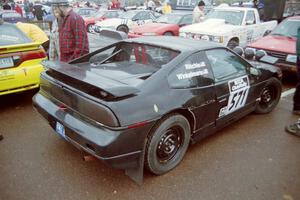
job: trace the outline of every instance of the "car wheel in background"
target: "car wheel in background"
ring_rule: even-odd
[[[265,114],[270,112],[275,108],[278,103],[280,99],[282,87],[281,88],[281,83],[278,79],[274,77],[273,79],[272,77],[263,89],[261,93],[260,100],[257,105],[256,108],[255,113],[261,114]]]
[[[125,25],[121,25],[117,27],[117,31],[125,32],[127,34],[129,32],[129,28]]]
[[[174,36],[172,32],[166,32],[162,35],[167,36]]]
[[[154,174],[159,175],[166,173],[174,168],[180,163],[184,156],[186,152],[189,145],[190,139],[190,125],[188,121],[184,116],[177,114],[173,114],[165,117],[157,124],[152,132],[148,135],[146,147],[145,158],[145,165],[148,169],[148,170]]]

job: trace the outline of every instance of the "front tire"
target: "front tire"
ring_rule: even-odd
[[[277,78],[274,77],[269,80],[269,81],[263,89],[260,96],[260,100],[257,105],[256,108],[255,113],[260,114],[265,114],[270,112],[275,108],[278,103],[280,99],[281,93],[282,88],[281,83]]]
[[[174,36],[173,33],[168,31],[169,32],[166,32],[162,35],[167,36]]]
[[[161,175],[173,169],[180,163],[184,156],[186,152],[189,145],[190,139],[190,131],[191,133],[190,125],[188,121],[184,116],[177,114],[173,114],[164,118],[159,124],[155,126],[154,130],[148,135],[148,140],[146,145],[145,160],[145,165],[152,174]]]

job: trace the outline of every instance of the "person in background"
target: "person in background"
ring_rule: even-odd
[[[73,11],[69,4],[68,0],[53,0],[51,4],[52,4],[52,9],[58,12],[62,19],[62,24],[59,28],[59,35],[60,57],[60,61],[67,62],[82,56],[89,53],[89,46],[87,34],[84,21],[82,17]]]
[[[17,4],[16,3],[15,10],[15,11],[21,15],[23,18],[23,12],[21,7]]]
[[[56,11],[58,10],[53,10],[53,14],[55,18],[54,19],[52,23],[52,26],[50,34],[50,38],[49,53],[49,60],[53,60],[52,61],[56,60],[60,60],[59,35],[59,27],[61,24],[62,19],[60,16],[59,12]]]
[[[162,7],[162,12],[163,14],[167,14],[172,12],[172,8],[170,4],[169,5],[169,1],[166,1],[164,4],[163,9]]]
[[[199,23],[203,21],[204,19],[204,8],[205,4],[204,1],[200,1],[196,7],[194,8],[193,13],[193,19],[192,23],[194,24],[195,23]]]
[[[30,11],[31,13],[29,3],[27,0],[24,0],[24,9],[26,18],[29,19],[30,15]]]
[[[47,14],[45,10],[44,10],[42,5],[37,1],[35,5],[33,7],[33,11],[32,11],[37,20],[43,20],[44,13],[45,14]]]
[[[8,1],[5,1],[2,7],[4,11],[5,10],[11,10],[11,7],[8,3]]]
[[[27,35],[33,41],[39,43],[44,47],[45,51],[47,51],[49,47],[49,39],[45,32],[38,27],[38,26],[34,24],[28,23],[17,22],[16,25],[19,29]]]
[[[155,4],[153,0],[148,0],[147,5],[147,9],[150,10],[155,10],[156,5]]]
[[[111,4],[111,5],[110,9],[113,10],[121,9],[120,8],[120,2],[117,0],[113,0]]]
[[[293,101],[294,101],[293,109],[293,113],[297,115],[300,115],[300,27],[298,28],[297,37],[296,50],[297,56],[296,60],[297,59],[296,63],[297,67],[297,82],[296,89],[294,95]],[[286,126],[285,129],[288,133],[295,135],[300,137],[300,117],[297,122],[293,124]]]

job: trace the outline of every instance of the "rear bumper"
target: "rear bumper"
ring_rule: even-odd
[[[144,141],[154,122],[149,123],[142,127],[120,130],[114,130],[108,129],[102,126],[96,125],[87,121],[79,114],[71,112],[67,110],[63,110],[56,104],[46,96],[40,92],[33,97],[33,105],[37,110],[49,123],[55,131],[57,121],[65,127],[65,139],[78,148],[83,150],[101,160],[108,165],[114,168],[123,169],[134,168],[139,166],[141,156],[143,155]]]
[[[15,68],[11,68],[5,69],[0,70],[0,95],[3,95],[13,93],[20,92],[32,89],[37,88],[39,87],[40,79],[40,74],[44,69],[42,65],[39,63],[43,60],[41,59],[37,59],[39,60],[27,61],[25,62],[21,65]]]

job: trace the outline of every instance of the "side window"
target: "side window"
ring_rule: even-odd
[[[148,12],[142,12],[140,16],[140,20],[146,20],[150,19],[150,13]]]
[[[191,88],[207,86],[213,84],[212,74],[209,67],[209,64],[204,53],[203,52],[199,52],[190,56],[184,61],[177,66],[169,75],[168,77],[168,81],[171,87],[174,88]]]
[[[255,16],[254,11],[248,11],[246,17],[246,25],[249,25],[256,24]]]
[[[240,58],[228,50],[224,49],[213,49],[215,50],[210,50],[206,51],[206,54],[211,66],[214,76],[215,82],[217,82],[230,79],[244,75],[247,73],[246,67],[247,63],[245,62]]]
[[[188,16],[184,16],[180,23],[180,25],[190,25],[192,22],[192,15],[186,15]]]

